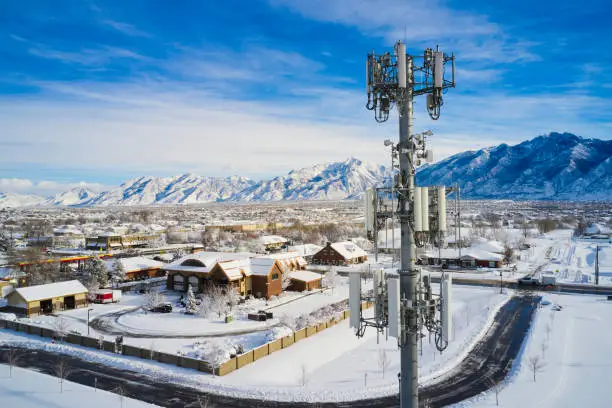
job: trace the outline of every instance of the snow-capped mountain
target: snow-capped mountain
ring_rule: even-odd
[[[366,188],[376,185],[381,185],[384,180],[389,178],[389,171],[383,166],[373,165],[355,158],[351,158],[343,162],[338,162],[290,171],[286,176],[281,176],[265,181],[261,181],[231,197],[231,201],[264,201],[287,200],[323,200],[354,199],[362,196]]]
[[[445,185],[460,184],[463,198],[525,199],[612,200],[612,141],[582,138],[568,133],[552,133],[512,146],[505,144],[476,151],[469,151],[457,154],[435,164],[422,167],[417,174],[417,184],[422,185]],[[153,177],[140,177],[127,181],[117,188],[97,194],[83,188],[77,188],[48,199],[30,195],[0,194],[0,207],[48,205],[95,206],[170,204],[193,204],[220,201],[326,200],[360,198],[367,187],[390,184],[390,169],[352,158],[345,161],[318,165],[291,171],[286,175],[257,182],[247,178],[235,176],[225,178],[205,177],[189,174],[167,178]]]
[[[568,133],[551,133],[513,146],[504,144],[475,151],[469,151],[457,154],[435,164],[422,169],[417,175],[417,183],[421,185],[451,185],[458,182],[464,198],[525,199],[612,200],[612,141],[584,138]]]
[[[184,174],[179,176],[164,178],[147,176],[137,178],[124,182],[120,187],[100,194],[87,203],[87,205],[140,205],[163,204],[189,204],[221,201],[229,198],[236,193],[256,183],[248,178],[234,176],[225,178],[205,177],[189,174]]]
[[[45,201],[45,205],[73,206],[81,206],[86,205],[96,197],[99,195],[95,192],[85,187],[77,187],[64,192],[60,193],[53,197]]]
[[[13,193],[0,193],[0,208],[26,207],[33,206],[41,205],[45,202],[45,198],[34,195],[30,195]]]

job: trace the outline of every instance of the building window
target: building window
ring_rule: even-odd
[[[275,274],[272,274],[271,280],[277,280],[279,278],[279,274],[277,273],[273,273]]]

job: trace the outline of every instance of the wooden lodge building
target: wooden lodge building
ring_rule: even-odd
[[[195,293],[202,292],[208,284],[228,285],[239,294],[244,296],[249,295],[268,298],[282,293],[282,274],[304,269],[307,265],[303,258],[293,253],[278,253],[266,255],[259,255],[248,253],[221,253],[200,252],[182,258],[170,264],[164,266],[163,270],[167,272],[167,285],[169,289],[185,292],[190,285]]]

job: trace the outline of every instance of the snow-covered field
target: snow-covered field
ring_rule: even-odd
[[[546,294],[543,299],[552,303],[538,310],[532,330],[524,346],[520,360],[510,378],[503,384],[499,394],[499,406],[506,407],[571,408],[579,407],[598,408],[610,407],[609,387],[612,362],[612,301],[607,301],[603,296]],[[496,407],[495,391],[490,392],[458,405],[466,407]],[[543,366],[537,373],[535,381],[529,360],[538,355]],[[562,311],[552,311],[552,304],[562,305]]]
[[[540,273],[554,274],[559,282],[568,283],[582,283],[595,284],[595,267],[596,249],[599,245],[599,253],[600,285],[612,285],[612,244],[605,242],[597,242],[572,238],[572,230],[557,230],[546,234],[541,238],[536,238],[532,240],[539,248],[548,248],[544,254],[536,254],[531,258],[539,261],[543,266]]]
[[[399,367],[397,346],[394,339],[376,341],[376,333],[369,329],[363,339],[356,339],[346,320],[335,326],[264,358],[224,377],[217,377],[155,362],[119,356],[65,344],[51,344],[49,340],[0,329],[0,342],[15,342],[35,348],[44,348],[60,353],[67,353],[106,364],[164,376],[170,381],[195,386],[203,390],[228,395],[279,400],[324,401],[351,400],[392,394],[397,392],[397,374]],[[454,297],[454,340],[443,354],[436,351],[428,338],[424,338],[421,371],[422,381],[427,381],[456,363],[483,332],[498,308],[509,297],[489,288],[470,288],[456,287]],[[381,348],[385,349],[389,363],[384,375],[378,363]],[[306,384],[302,386],[300,376],[304,365]]]
[[[127,408],[152,407],[156,406],[106,391],[98,390],[65,380],[63,384],[63,391],[60,391],[60,385],[57,378],[33,371],[22,369],[18,367],[13,368],[12,379],[9,374],[9,367],[5,365],[0,365],[0,399],[2,407],[29,408],[76,408],[83,407],[85,403],[88,408],[101,408],[122,407]]]

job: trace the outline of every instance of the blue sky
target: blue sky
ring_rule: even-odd
[[[415,130],[433,129],[435,134],[430,141],[438,159],[460,151],[502,143],[515,143],[552,131],[568,131],[587,137],[610,139],[612,78],[609,44],[612,33],[609,8],[603,0],[580,2],[525,1],[313,0],[140,1],[6,0],[0,4],[0,191],[49,193],[85,182],[97,190],[139,175],[169,176],[187,172],[218,176],[237,174],[261,178],[322,162],[342,160],[352,156],[383,164],[389,160],[382,141],[397,134],[396,118],[378,126],[364,106],[364,62],[367,51],[389,52],[397,39],[405,40],[411,53],[420,54],[424,48],[437,45],[457,56],[457,88],[448,92],[439,122],[428,119],[421,99],[416,102]]]

